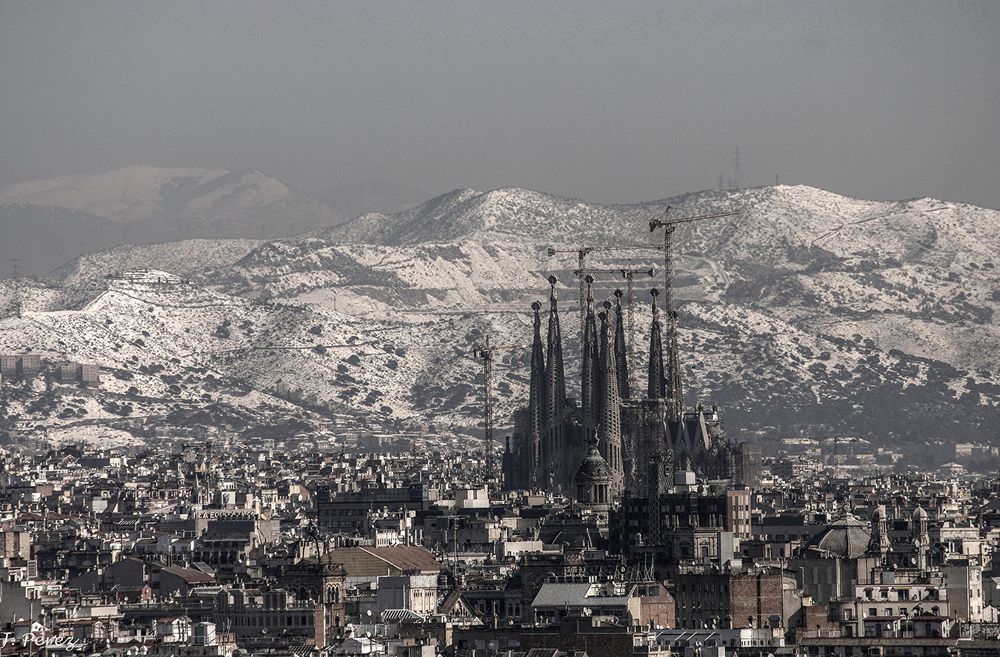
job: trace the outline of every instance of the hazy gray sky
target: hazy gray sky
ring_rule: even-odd
[[[745,156],[744,184],[805,183],[867,198],[903,198],[927,195],[1000,208],[1000,2],[523,2],[124,2],[0,2],[0,186],[17,180],[141,164],[260,169],[305,190],[370,180],[387,180],[435,193],[458,187],[522,186],[598,201],[645,200],[716,186],[719,173],[731,176],[734,146]]]

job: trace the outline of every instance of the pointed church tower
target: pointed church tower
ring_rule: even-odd
[[[623,476],[620,397],[618,391],[618,370],[609,328],[611,306],[610,302],[605,302],[605,311],[600,316],[602,323],[602,360],[603,370],[601,380],[601,420],[598,433],[599,447],[613,473],[612,494],[617,500],[623,484]]]
[[[654,287],[650,292],[652,299],[652,322],[650,336],[649,359],[647,373],[647,396],[651,399],[663,399],[666,395],[661,330],[656,301],[660,291]]]
[[[546,401],[545,380],[546,374],[543,347],[540,334],[540,314],[541,304],[535,300],[532,305],[534,316],[534,333],[532,347],[529,392],[529,428],[527,463],[527,481],[532,488],[540,487],[544,480],[544,464],[542,450],[542,443],[545,426],[545,409]]]
[[[566,412],[566,390],[561,335],[555,286],[558,279],[549,275],[550,291],[550,310],[548,327],[545,390],[545,433],[542,445],[544,474],[544,486],[560,492],[572,483],[569,467],[566,461],[566,434],[564,421]]]
[[[589,275],[585,278],[587,286],[587,302],[584,327],[582,352],[581,413],[582,422],[588,437],[593,436],[599,421],[599,409],[598,396],[600,376],[600,360],[597,330],[593,305],[594,301],[592,287],[593,277]]]
[[[668,328],[668,361],[666,365],[666,374],[667,378],[666,393],[668,400],[668,414],[674,418],[680,418],[683,414],[683,399],[677,327],[677,313],[672,311],[666,319]]]
[[[596,380],[598,386],[595,395],[594,406],[598,426],[603,422],[603,413],[605,382],[605,377],[609,355],[609,346],[611,342],[609,321],[610,303],[606,300],[603,304],[604,310],[598,313],[598,319],[600,319],[597,375]],[[599,450],[607,459],[604,443],[598,443]]]
[[[545,417],[546,425],[550,427],[556,425],[562,421],[566,406],[566,391],[560,327],[555,286],[557,281],[556,276],[549,276],[550,290],[550,310],[548,326],[546,368],[546,398]]]
[[[614,293],[616,300],[616,313],[614,346],[618,376],[618,391],[621,399],[627,399],[631,398],[630,391],[627,346],[623,321],[624,315],[621,302],[623,294],[622,290],[616,289]]]

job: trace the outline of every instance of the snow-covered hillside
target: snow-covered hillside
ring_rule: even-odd
[[[69,262],[51,273],[47,278],[69,287],[96,282],[112,273],[143,269],[163,270],[181,276],[190,276],[202,270],[231,266],[261,244],[262,240],[219,239],[194,239],[165,243],[142,245],[122,245],[108,250],[85,254]]]
[[[42,301],[23,320],[5,319],[0,332],[0,350],[42,349],[52,356],[95,360],[125,372],[136,368],[132,356],[174,363],[168,376],[190,377],[192,408],[203,393],[200,370],[266,395],[281,394],[302,406],[377,421],[432,419],[436,423],[475,426],[479,416],[478,368],[469,353],[488,332],[501,351],[497,367],[498,423],[504,425],[525,393],[530,300],[546,298],[545,275],[558,275],[570,374],[576,370],[576,253],[547,254],[546,246],[568,251],[594,246],[586,265],[598,271],[597,297],[604,299],[623,283],[617,269],[656,267],[656,277],[638,276],[634,367],[641,368],[648,324],[648,288],[661,285],[661,232],[650,233],[648,224],[669,206],[674,217],[739,210],[735,216],[680,226],[675,237],[682,352],[688,401],[716,402],[723,408],[729,432],[845,432],[883,439],[909,435],[953,436],[970,431],[991,435],[1000,430],[998,377],[1000,280],[993,255],[1000,252],[1000,212],[929,199],[894,202],[859,201],[805,186],[778,186],[729,192],[711,191],[642,204],[598,205],[518,189],[453,191],[410,210],[390,215],[368,214],[342,225],[275,242],[187,242],[89,255],[61,271],[62,282],[36,292]],[[175,288],[118,289],[113,282],[86,304],[58,306],[71,287],[144,262],[189,280]],[[154,397],[163,386],[150,381]]]

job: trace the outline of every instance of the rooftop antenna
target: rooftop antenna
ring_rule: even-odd
[[[654,219],[649,222],[650,233],[662,227],[664,231],[663,256],[664,260],[664,291],[663,314],[666,322],[668,342],[668,362],[669,374],[667,396],[669,400],[669,409],[673,417],[680,417],[683,411],[683,401],[677,340],[677,315],[674,302],[673,277],[674,262],[672,250],[673,234],[679,224],[738,215],[743,209],[728,212],[673,218],[669,216],[671,207],[667,205],[662,219]]]

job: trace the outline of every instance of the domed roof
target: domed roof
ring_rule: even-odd
[[[918,506],[913,513],[912,516],[915,519],[928,519],[928,514],[922,507]]]
[[[868,525],[855,517],[849,515],[838,519],[829,524],[809,541],[808,546],[815,549],[824,551],[832,555],[847,558],[857,558],[865,554],[871,539],[871,532]]]
[[[613,475],[610,467],[605,460],[600,454],[595,446],[591,446],[590,450],[582,462],[576,474],[575,478],[577,482],[604,481],[610,481]]]

